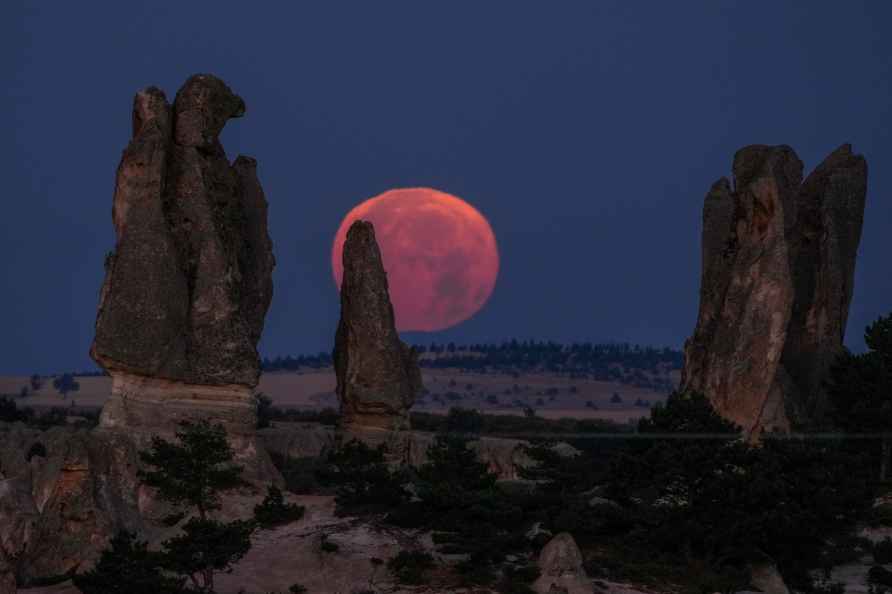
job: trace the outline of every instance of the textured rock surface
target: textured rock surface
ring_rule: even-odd
[[[570,594],[590,594],[593,590],[593,586],[583,567],[583,557],[573,537],[568,533],[564,532],[557,535],[548,542],[539,554],[538,565],[542,574],[533,585],[533,589],[540,594],[563,592]]]
[[[113,534],[123,528],[135,530],[144,528],[144,516],[152,516],[152,504],[135,477],[138,458],[134,443],[122,435],[59,427],[42,432],[19,425],[0,426],[0,462],[3,472],[0,482],[0,547],[21,580],[60,575],[92,562]],[[28,453],[36,443],[42,444],[45,455],[34,454],[28,459]]]
[[[263,446],[267,451],[296,458],[311,458],[323,455],[344,440],[346,435],[332,427],[309,423],[276,423],[276,427],[259,430],[258,435]],[[469,443],[469,447],[475,450],[479,457],[500,480],[518,480],[520,468],[532,462],[523,449],[528,443],[520,440],[491,437],[483,437]],[[348,434],[374,447],[381,443],[391,446],[394,441],[399,441],[401,458],[392,462],[419,467],[427,461],[426,451],[435,441],[435,434],[416,431],[384,431],[374,428],[353,427]]]
[[[245,104],[221,80],[209,75],[195,75],[185,82],[171,106],[158,88],[141,90],[134,100],[133,135],[118,168],[112,214],[117,238],[114,254],[108,255],[91,356],[114,377],[113,400],[103,413],[103,425],[158,425],[169,407],[182,411],[208,409],[213,416],[221,406],[236,424],[251,425],[253,416],[250,391],[259,378],[258,342],[272,294],[271,274],[274,263],[266,225],[267,205],[256,175],[256,161],[240,156],[230,165],[218,137],[227,120],[244,114]],[[200,389],[203,385],[220,387],[217,393]]]
[[[790,147],[753,145],[739,150],[733,159],[734,188],[725,177],[716,182],[707,195],[703,212],[702,267],[699,317],[694,333],[686,344],[681,389],[701,392],[709,397],[718,411],[755,437],[762,431],[785,430],[818,421],[824,404],[821,383],[832,360],[841,351],[853,283],[855,259],[861,231],[866,190],[866,163],[862,157],[853,155],[848,144],[837,149],[802,183],[802,164]]]
[[[341,291],[341,316],[337,331],[333,356],[343,423],[345,427],[354,426],[376,427],[384,429],[403,429],[409,426],[408,412],[422,386],[416,353],[400,340],[395,327],[393,309],[389,296],[387,279],[372,223],[357,220],[348,231],[343,250],[343,277]]]

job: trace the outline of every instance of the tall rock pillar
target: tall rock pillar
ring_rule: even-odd
[[[409,429],[409,409],[422,386],[421,377],[415,352],[400,340],[395,327],[393,308],[390,301],[386,274],[372,224],[364,221],[356,221],[348,230],[343,251],[343,263],[344,271],[341,290],[341,316],[337,330],[333,355],[343,425],[348,428],[371,428],[396,430]]]
[[[867,168],[863,158],[852,154],[849,144],[838,148],[803,183],[801,162],[790,147],[753,145],[739,150],[733,160],[734,185],[724,178],[716,182],[706,197],[703,213],[702,266],[699,314],[696,329],[686,344],[681,389],[700,392],[709,397],[718,412],[755,438],[764,431],[786,431],[819,423],[826,404],[822,383],[830,366],[842,350],[865,202]]]
[[[218,138],[228,119],[243,116],[246,104],[219,79],[208,74],[189,77],[170,105],[162,91],[152,86],[136,94],[133,112],[133,134],[118,166],[113,206],[116,246],[106,260],[91,357],[112,376],[112,394],[101,415],[102,428],[123,430],[137,434],[170,434],[179,420],[206,418],[222,423],[234,437],[254,435],[255,411],[252,395],[260,374],[257,346],[271,297],[274,259],[267,229],[267,204],[257,176],[255,159],[239,156],[231,165]]]

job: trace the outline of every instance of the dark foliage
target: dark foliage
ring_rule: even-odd
[[[856,445],[874,449],[870,453],[879,463],[879,480],[887,480],[890,461],[892,434],[892,347],[892,314],[877,320],[865,329],[865,341],[868,348],[867,352],[857,355],[847,352],[842,355],[832,370],[828,390],[834,410],[833,418],[836,424],[849,434],[875,434],[877,439],[859,441]]]
[[[272,399],[262,393],[257,393],[254,397],[256,408],[257,421],[256,426],[257,429],[262,429],[270,426],[272,418]]]
[[[109,548],[104,551],[95,566],[89,571],[72,576],[73,584],[84,594],[119,594],[123,592],[130,594],[174,594],[183,592],[184,579],[171,577],[160,570],[160,553],[148,551],[146,542],[136,540],[134,534],[124,531],[119,533],[111,540]]]
[[[176,434],[176,444],[155,436],[149,451],[141,453],[141,460],[153,469],[139,472],[139,476],[149,485],[157,488],[160,497],[170,503],[188,507],[198,512],[198,516],[187,521],[181,534],[165,542],[161,563],[166,570],[187,576],[196,590],[211,593],[214,589],[214,573],[226,570],[247,553],[251,546],[250,535],[255,526],[254,522],[237,521],[225,523],[209,518],[208,512],[219,509],[221,492],[244,485],[241,475],[242,468],[233,463],[233,453],[223,426],[203,420],[196,422],[182,421]]]
[[[286,503],[282,491],[274,485],[270,485],[265,499],[254,508],[254,518],[259,527],[267,529],[297,521],[302,518],[305,512],[305,508],[299,505]]]
[[[171,443],[155,435],[149,451],[139,453],[142,461],[155,469],[140,472],[140,478],[147,484],[158,489],[162,498],[176,505],[184,504],[197,509],[202,518],[209,512],[220,508],[219,492],[244,485],[241,476],[242,468],[233,463],[233,454],[223,425],[213,425],[205,420],[196,422],[184,421],[176,433],[177,443]]]
[[[269,423],[276,422],[297,422],[316,423],[327,426],[336,426],[340,418],[339,412],[332,408],[325,408],[321,410],[301,410],[290,408],[280,408],[272,406],[264,411],[264,416]]]
[[[586,377],[602,381],[611,381],[668,392],[673,388],[669,373],[682,367],[683,354],[679,351],[667,348],[660,349],[622,343],[614,344],[577,343],[564,345],[552,342],[511,340],[498,344],[448,345],[435,344],[414,346],[415,350],[422,355],[418,363],[424,368],[454,368],[477,373],[530,373],[534,372],[567,373],[577,377]],[[320,353],[314,356],[289,356],[263,360],[262,368],[265,372],[328,368],[332,365],[330,353]]]
[[[161,560],[162,566],[167,570],[180,575],[188,576],[196,588],[213,591],[213,574],[228,569],[248,552],[251,546],[250,535],[254,528],[253,522],[237,521],[224,523],[209,519],[193,517],[183,527],[183,533],[164,542],[163,546],[165,550]]]
[[[413,428],[420,431],[447,433],[472,434],[526,438],[536,438],[545,435],[613,433],[632,433],[632,428],[603,419],[579,419],[573,418],[551,419],[535,416],[498,415],[482,413],[465,409],[457,409],[464,411],[453,416],[454,407],[447,416],[429,413],[413,412],[411,418]],[[473,431],[461,430],[473,427]],[[465,414],[470,411],[473,415]]]
[[[36,442],[31,445],[26,454],[26,460],[29,461],[36,456],[45,458],[47,455],[47,451],[45,446],[40,442]]]
[[[336,501],[339,513],[368,513],[388,510],[400,505],[408,500],[408,494],[404,488],[402,478],[388,467],[385,460],[386,449],[383,445],[374,449],[357,440],[352,440],[328,454],[326,464],[318,471],[317,475],[321,484],[336,487]]]
[[[67,396],[67,393],[79,391],[80,386],[72,373],[64,373],[63,374],[54,378],[53,383],[53,387],[61,394],[63,398]]]
[[[399,583],[409,585],[418,585],[427,583],[425,572],[434,566],[434,561],[432,556],[428,553],[421,551],[401,551],[398,555],[390,559],[387,563],[387,568],[396,578]]]
[[[270,451],[269,453],[272,461],[284,478],[286,490],[296,494],[329,494],[331,490],[322,485],[319,481],[319,475],[325,473],[326,461],[316,456],[295,458],[276,452]]]

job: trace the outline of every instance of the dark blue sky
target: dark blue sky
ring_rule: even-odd
[[[791,144],[810,169],[831,150],[847,140],[869,160],[868,203],[848,339],[859,348],[864,324],[892,309],[892,205],[888,196],[892,188],[892,3],[880,1],[648,2],[612,1],[260,2],[7,2],[0,28],[4,133],[0,138],[3,202],[0,242],[4,268],[0,288],[0,374],[93,367],[88,355],[105,253],[113,248],[111,205],[115,168],[129,137],[132,95],[141,87],[158,84],[170,97],[192,72],[219,74],[248,103],[247,117],[230,122],[222,137],[229,156],[254,155],[269,202],[276,256],[275,293],[262,344],[263,355],[329,350],[338,316],[337,294],[329,268],[330,241],[343,215],[358,202],[391,187],[426,185],[464,197],[489,217],[500,243],[502,270],[492,301],[476,317],[445,333],[407,336],[412,340],[485,341],[512,337],[569,340],[618,340],[679,346],[695,323],[699,277],[700,212],[703,197],[714,179],[728,174],[734,150],[749,143]]]

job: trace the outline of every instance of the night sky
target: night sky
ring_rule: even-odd
[[[892,163],[892,3],[884,1],[647,2],[615,1],[332,2],[35,2],[7,1],[0,25],[4,133],[0,139],[3,203],[0,238],[3,270],[0,288],[0,374],[92,369],[88,356],[105,254],[114,247],[111,207],[116,165],[131,133],[132,96],[139,88],[157,84],[172,98],[189,74],[206,71],[220,76],[247,102],[246,118],[230,121],[221,138],[231,159],[240,153],[255,156],[268,200],[276,258],[275,293],[261,346],[263,356],[330,350],[338,315],[338,300],[329,261],[332,238],[345,212],[362,200],[392,187],[429,186],[463,197],[488,217],[498,237],[503,267],[492,299],[476,317],[444,333],[406,335],[408,341],[496,341],[511,337],[559,340],[625,341],[679,347],[694,327],[698,302],[701,200],[715,178],[729,174],[734,150],[751,143],[792,145],[809,170],[844,141],[869,160],[868,202],[847,341],[858,350],[864,325],[892,309]]]

